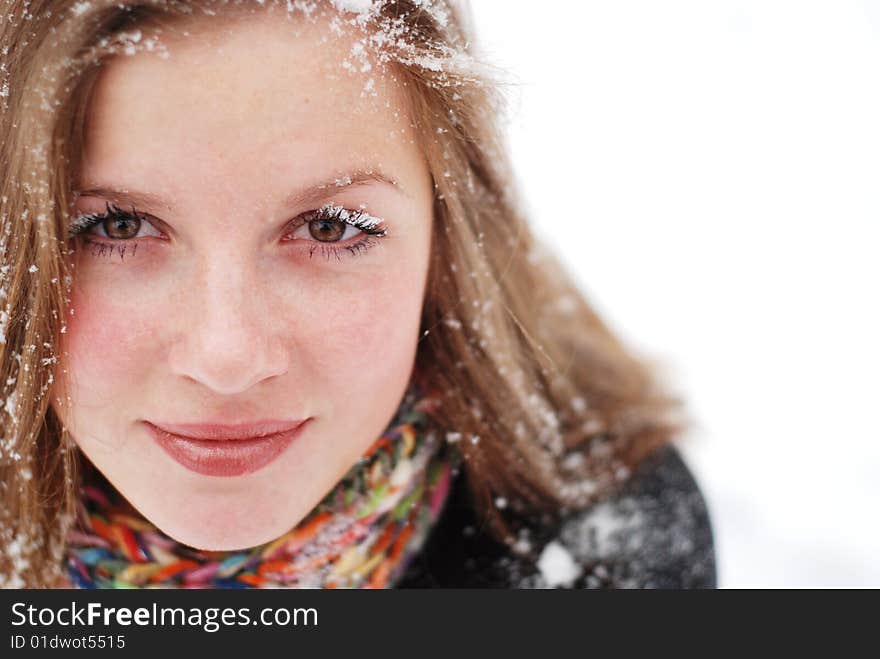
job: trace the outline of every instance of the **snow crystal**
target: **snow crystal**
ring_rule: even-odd
[[[331,203],[327,203],[319,209],[318,213],[340,219],[345,222],[351,221],[357,228],[364,229],[375,229],[382,223],[381,219],[362,212],[353,213],[343,207]]]
[[[521,555],[525,555],[529,553],[532,549],[532,544],[527,535],[523,534],[518,538],[512,546],[512,550],[516,553]]]
[[[91,3],[87,1],[83,1],[77,3],[73,5],[72,9],[73,15],[79,16],[88,11],[91,7]]]
[[[331,2],[336,9],[340,11],[358,14],[363,14],[368,13],[373,9],[374,5],[373,0],[331,0]]]
[[[577,310],[578,301],[574,296],[568,295],[564,295],[555,300],[555,306],[556,310],[563,314],[570,314]]]
[[[413,58],[412,63],[425,69],[437,72],[441,72],[443,69],[444,60],[431,55],[421,55],[423,56]]]
[[[449,443],[455,443],[461,440],[462,436],[461,432],[447,432],[446,435],[446,441]]]
[[[500,496],[495,498],[495,504],[498,509],[505,509],[507,506],[507,501],[505,497]]]
[[[37,272],[38,271],[38,267],[34,264],[33,264],[29,267],[28,272],[33,273]]]
[[[554,540],[548,543],[544,548],[538,560],[537,566],[549,588],[560,586],[566,587],[571,585],[582,573],[582,567],[576,563],[568,550],[560,543]]]
[[[589,435],[593,435],[600,432],[604,429],[604,425],[599,419],[595,418],[590,418],[583,422],[581,429],[584,434]]]
[[[585,461],[585,457],[581,451],[573,451],[565,456],[561,463],[563,468],[569,471],[575,471],[583,467]]]
[[[647,531],[647,521],[642,510],[638,508],[634,500],[624,498],[618,502],[602,501],[577,519],[573,520],[562,529],[560,534],[578,553],[579,557],[585,560],[608,559],[636,549],[643,543],[643,536]]]
[[[28,552],[20,538],[16,537],[7,545],[7,554],[9,559],[13,565],[12,575],[15,575],[17,581],[23,583],[19,575],[30,566],[30,562],[27,556]]]
[[[17,392],[12,392],[6,401],[4,408],[7,413],[11,416],[14,416]]]

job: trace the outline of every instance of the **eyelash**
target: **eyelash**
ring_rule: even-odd
[[[387,236],[387,231],[380,219],[371,216],[361,210],[353,210],[327,203],[318,209],[305,212],[292,221],[285,230],[284,236],[288,236],[301,227],[312,222],[338,221],[358,229],[364,235],[361,239],[350,245],[338,246],[339,241],[329,241],[309,240],[308,255],[311,259],[319,248],[322,255],[328,260],[333,256],[341,260],[341,249],[347,250],[351,256],[358,256],[379,243],[378,239]],[[92,245],[92,256],[112,256],[116,250],[123,261],[129,247],[131,257],[135,254],[139,243],[137,238],[114,239],[96,240],[87,232],[94,227],[108,221],[133,221],[144,222],[153,226],[145,214],[138,212],[132,205],[130,211],[122,209],[111,202],[106,202],[106,212],[100,213],[81,214],[71,222],[68,235],[72,239],[79,238],[85,243]]]

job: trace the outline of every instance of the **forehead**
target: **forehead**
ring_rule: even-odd
[[[172,163],[182,171],[213,171],[264,172],[275,167],[294,168],[287,174],[307,176],[309,167],[316,162],[338,162],[347,167],[411,157],[415,142],[401,88],[390,68],[383,69],[361,51],[354,28],[332,29],[324,17],[291,19],[265,12],[219,18],[203,17],[163,28],[159,38],[167,49],[165,58],[155,51],[115,56],[102,70],[91,98],[86,135],[86,171],[100,179],[124,166],[127,173],[157,175],[150,167],[157,162]]]

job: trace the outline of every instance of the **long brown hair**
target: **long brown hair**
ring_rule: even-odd
[[[336,19],[362,34],[364,47],[403,87],[435,185],[433,248],[415,373],[443,395],[436,422],[459,447],[475,509],[501,541],[513,542],[513,519],[551,518],[595,501],[628,476],[635,464],[678,431],[677,404],[660,390],[651,371],[627,350],[599,318],[553,254],[532,233],[518,201],[498,120],[503,96],[489,71],[471,52],[466,5],[450,0],[378,0],[366,14],[339,9]],[[163,47],[155,37],[170,20],[205,20],[251,3],[138,0],[9,0],[0,24],[0,135],[0,371],[2,430],[0,445],[0,586],[43,587],[56,584],[76,501],[80,455],[51,408],[48,393],[64,358],[56,353],[69,313],[69,294],[73,273],[67,261],[66,229],[83,142],[83,128],[89,94],[101,66],[110,57]],[[287,10],[309,16],[316,3],[287,2]]]

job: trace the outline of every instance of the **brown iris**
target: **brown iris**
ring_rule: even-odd
[[[337,242],[344,234],[347,224],[339,220],[330,218],[323,218],[321,219],[314,219],[308,222],[309,226],[309,231],[312,237],[323,242]]]
[[[133,216],[112,217],[104,221],[104,229],[109,237],[122,240],[133,238],[139,231],[141,220],[137,216]]]

